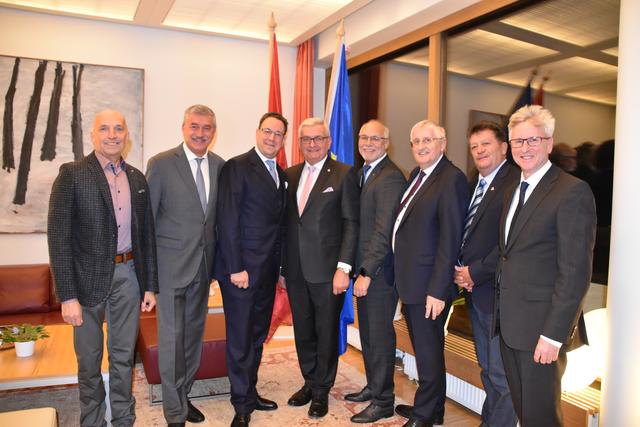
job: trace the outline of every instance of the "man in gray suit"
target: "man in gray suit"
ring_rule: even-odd
[[[81,160],[62,165],[51,192],[48,220],[48,239],[50,262],[64,321],[74,327],[74,346],[77,358],[80,405],[80,426],[105,426],[105,391],[101,373],[101,365],[103,354],[103,321],[107,322],[109,365],[109,394],[112,416],[111,423],[115,426],[133,426],[135,419],[135,399],[132,394],[132,373],[139,320],[138,310],[151,311],[155,305],[155,293],[158,289],[153,221],[147,184],[142,173],[124,162],[122,155],[129,145],[129,135],[124,117],[118,111],[106,110],[96,115],[91,136],[95,151]]]
[[[158,300],[159,366],[162,381],[163,407],[165,418],[170,426],[183,426],[185,422],[204,422],[204,416],[187,398],[200,364],[202,341],[206,319],[209,285],[213,275],[215,244],[216,203],[218,187],[218,179],[224,160],[208,150],[216,131],[215,113],[205,105],[193,105],[185,111],[182,127],[184,142],[177,147],[159,154],[149,160],[147,174],[156,229],[160,293]]]
[[[367,385],[359,392],[347,394],[344,399],[356,402],[372,401],[365,409],[351,417],[351,421],[357,423],[373,423],[380,419],[394,416],[394,373],[396,337],[393,322],[398,296],[392,282],[387,281],[387,269],[391,266],[384,263],[391,251],[391,236],[396,209],[406,183],[404,176],[398,167],[386,156],[389,143],[389,130],[380,121],[372,120],[363,125],[360,130],[358,143],[359,151],[364,160],[364,165],[358,174],[361,191],[360,198],[360,224],[358,246],[356,254],[354,294],[358,299],[357,305],[360,336],[367,380]]]
[[[590,283],[596,224],[595,202],[589,185],[551,164],[549,157],[553,146],[554,118],[548,110],[536,105],[521,108],[511,116],[508,127],[513,158],[522,171],[520,179],[506,189],[500,225],[499,256],[496,276],[498,281],[494,311],[495,332],[499,332],[502,357],[515,411],[522,426],[563,426],[561,404],[561,379],[566,367],[566,352],[588,343],[582,312],[582,305]]]

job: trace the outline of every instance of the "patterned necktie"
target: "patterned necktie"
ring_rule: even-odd
[[[403,198],[397,211],[396,216],[400,213],[411,198],[415,193],[419,187],[422,181],[426,175],[424,171],[422,170],[421,170],[416,181],[405,198]]]
[[[301,215],[308,200],[313,184],[313,178],[315,171],[315,167],[311,165],[308,169],[308,173],[299,201],[298,205],[299,211],[299,215]]]
[[[526,181],[522,181],[520,187],[519,197],[517,206],[511,221],[509,228],[509,233],[507,237],[507,244],[512,235],[516,221],[524,204],[526,191],[529,185]]]
[[[371,165],[365,165],[363,168],[361,177],[360,178],[360,188],[364,188],[363,187],[366,181],[368,172],[371,168]]]
[[[271,176],[276,184],[276,186],[278,185],[278,181],[275,168],[275,162],[273,159],[269,159],[265,161],[267,165]]]
[[[200,157],[195,159],[197,161],[196,182],[196,186],[201,205],[204,213],[206,212],[207,202],[206,195],[206,191],[204,178],[201,167],[201,162],[205,159]]]
[[[462,244],[464,246],[465,243],[468,236],[471,224],[481,202],[484,194],[484,190],[486,183],[484,178],[480,180],[477,188],[472,202],[468,210],[465,221]]]

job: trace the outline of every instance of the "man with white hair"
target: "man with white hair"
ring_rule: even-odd
[[[445,130],[431,121],[426,120],[417,123],[412,129],[410,142],[414,159],[419,164],[411,173],[409,181],[398,208],[392,235],[392,246],[394,254],[395,283],[401,300],[415,354],[419,379],[413,407],[406,405],[397,405],[396,412],[409,418],[404,427],[424,427],[443,423],[446,386],[444,354],[444,326],[452,296],[452,279],[460,245],[468,199],[466,176],[447,159],[444,153],[447,144]]]
[[[566,352],[588,342],[582,314],[582,304],[590,282],[596,223],[595,202],[588,184],[564,172],[548,160],[553,147],[554,118],[548,110],[536,105],[522,107],[511,116],[509,124],[509,140],[514,160],[522,170],[520,180],[506,189],[501,221],[499,245],[500,253],[496,275],[498,283],[494,316],[495,331],[500,334],[502,356],[514,406],[522,426],[562,426],[561,395],[561,379],[566,366]]]

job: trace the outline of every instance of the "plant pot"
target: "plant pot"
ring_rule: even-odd
[[[15,346],[16,354],[17,357],[29,357],[33,355],[35,347],[35,341],[29,341],[27,342],[15,342]]]

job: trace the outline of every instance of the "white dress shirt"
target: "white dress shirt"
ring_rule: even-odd
[[[420,189],[425,183],[435,168],[442,159],[443,155],[441,154],[437,161],[432,165],[422,170],[425,174],[419,186],[411,197],[404,205],[403,209],[399,212],[394,225],[392,237],[392,250],[395,251],[395,239],[398,228],[404,216],[407,209]],[[419,172],[414,178],[403,195],[401,201],[408,195],[419,176]]]
[[[277,170],[277,162],[276,158],[271,159],[263,155],[257,147],[254,147],[254,149],[257,154],[262,161],[263,164],[270,176],[271,174],[267,161],[268,160],[274,161],[274,167],[276,183],[276,187],[279,188],[280,183],[279,180],[279,176]]]
[[[208,152],[202,157],[204,160],[200,162],[202,172],[204,180],[205,188],[205,192],[207,203],[209,199],[210,186],[209,171],[208,156]],[[192,174],[195,184],[197,171],[198,163],[196,159],[200,157],[195,154],[189,149],[185,143],[183,143],[183,148],[187,158]]]

